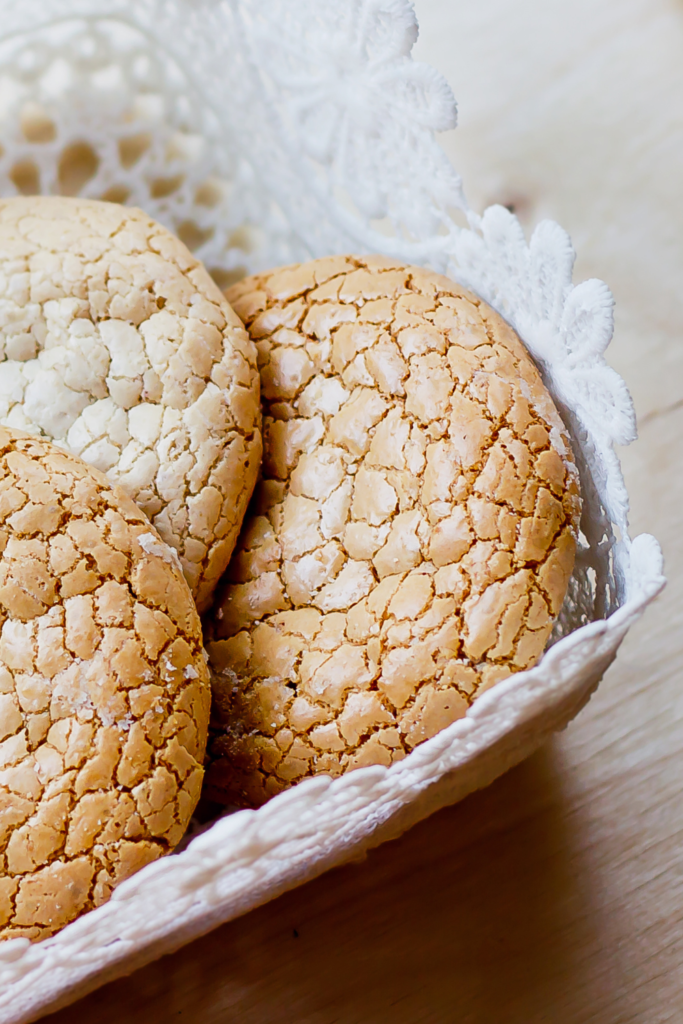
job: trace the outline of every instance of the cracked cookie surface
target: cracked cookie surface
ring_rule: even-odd
[[[445,277],[378,257],[333,257],[250,278],[227,292],[258,348],[264,408],[264,468],[232,561],[206,624],[214,693],[205,793],[228,803],[257,805],[303,777],[322,772],[335,775],[361,765],[391,764],[459,717],[483,690],[538,660],[560,610],[573,566],[580,509],[578,478],[567,433],[534,364],[512,329],[482,301]]]
[[[213,590],[230,557],[257,474],[261,455],[259,388],[254,348],[237,316],[206,271],[181,242],[140,210],[89,200],[54,197],[25,197],[0,201],[0,423],[57,441],[120,484],[152,521],[164,540],[176,549],[199,609],[208,606]]]
[[[199,617],[174,551],[163,542],[134,503],[98,471],[47,441],[0,427],[0,833],[0,938],[24,936],[34,940],[48,936],[83,912],[105,902],[116,884],[176,846],[186,828],[200,793],[209,714],[210,690]]]

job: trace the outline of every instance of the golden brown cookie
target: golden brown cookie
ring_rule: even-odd
[[[140,210],[90,200],[53,197],[22,197],[0,201],[0,423],[57,441],[120,484],[152,521],[164,540],[176,549],[200,610],[209,604],[213,588],[229,560],[257,474],[261,455],[258,379],[254,349],[239,320],[204,268],[180,241]]]
[[[258,347],[264,403],[264,471],[226,578],[208,620],[214,693],[213,735],[206,791],[217,800],[256,804],[306,776],[322,772],[335,775],[360,765],[392,763],[460,716],[483,689],[532,664],[542,652],[563,601],[574,558],[580,507],[578,480],[568,435],[534,364],[512,329],[477,297],[440,275],[378,257],[333,257],[279,270],[238,284],[227,293]]]
[[[83,912],[106,901],[116,884],[173,848],[182,837],[200,793],[211,694],[198,614],[174,551],[165,544],[133,502],[98,471],[46,441],[0,427],[0,833],[0,938],[23,936],[38,940],[51,934]]]

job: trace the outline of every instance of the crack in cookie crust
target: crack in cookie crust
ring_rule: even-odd
[[[80,459],[46,441],[0,427],[0,823],[0,938],[25,936],[33,940],[46,937],[83,912],[106,901],[116,884],[173,848],[182,837],[200,793],[209,716],[210,689],[200,623],[192,597],[174,555],[125,493]]]
[[[255,350],[238,318],[203,267],[179,240],[141,211],[96,201],[32,196],[0,201],[0,423],[57,441],[120,484],[149,517],[165,541],[178,551],[186,577],[201,610],[209,604],[212,591],[228,563],[256,477],[261,456],[259,389]]]
[[[580,508],[578,480],[568,435],[533,363],[511,328],[479,299],[444,277],[380,257],[333,257],[251,278],[227,292],[258,348],[264,406],[264,470],[232,561],[207,623],[214,698],[206,792],[230,803],[257,804],[307,775],[322,772],[335,775],[360,765],[392,763],[460,716],[481,692],[514,672],[531,666],[542,652],[559,611],[573,565]]]

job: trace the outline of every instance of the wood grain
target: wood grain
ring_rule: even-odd
[[[364,862],[336,870],[211,933],[177,953],[101,989],[75,1005],[44,1019],[51,1024],[166,1024],[177,1021],[253,1024],[655,1024],[683,1018],[683,530],[683,351],[674,299],[660,319],[651,317],[650,295],[632,290],[644,253],[629,254],[629,209],[607,205],[604,212],[612,246],[588,245],[590,269],[611,282],[612,272],[624,294],[626,311],[615,341],[613,361],[627,377],[642,415],[640,441],[622,454],[633,509],[632,532],[653,531],[664,547],[669,587],[628,639],[594,698],[565,733],[486,790],[434,815],[398,840],[373,851]],[[416,6],[423,25],[423,56],[439,58],[451,44],[452,82],[469,42],[492,64],[483,36],[459,37],[454,28],[467,0],[424,0]],[[577,202],[563,219],[563,187],[551,158],[524,185],[543,190],[543,212],[560,217],[581,244],[600,228],[598,199],[591,199],[592,229]],[[602,35],[591,36],[592,58],[609,70],[613,47],[608,28],[645,7],[602,0],[592,6],[599,13]],[[471,122],[466,140],[470,164],[485,160],[495,133],[480,108],[479,127]],[[662,264],[678,257],[667,241],[669,227],[653,219],[647,259]],[[481,0],[500,20],[489,20],[487,33],[512,31],[499,0]],[[567,61],[583,67],[568,36],[564,64],[547,73],[571,78]],[[521,0],[508,8],[528,23],[542,0]],[[498,77],[499,98],[512,87],[504,67]],[[617,186],[628,196],[628,165],[622,166]],[[547,14],[540,28],[557,36],[558,26]],[[573,126],[572,146],[580,151],[581,125]],[[633,196],[642,185],[641,173],[630,185]],[[441,23],[453,39],[438,39]],[[676,158],[683,162],[680,136]],[[534,139],[533,122],[524,129]]]

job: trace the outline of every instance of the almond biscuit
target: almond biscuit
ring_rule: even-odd
[[[180,241],[140,210],[91,200],[36,196],[0,200],[0,423],[54,440],[120,484],[180,556],[183,570],[200,609],[207,607],[215,584],[228,563],[257,474],[261,455],[258,379],[254,348],[240,321],[202,265]]]
[[[332,257],[250,278],[227,292],[258,348],[264,406],[265,469],[230,566],[207,621],[214,701],[206,792],[218,800],[256,805],[306,776],[322,772],[335,775],[357,766],[393,763],[454,720],[487,688],[535,662],[546,645],[572,573],[580,509],[578,477],[567,432],[531,358],[512,329],[482,301],[445,277],[381,257]]]
[[[166,545],[133,502],[98,471],[47,441],[0,427],[0,839],[0,938],[48,936],[83,912],[106,901],[115,885],[174,847],[182,837],[199,796],[208,726],[210,691],[199,618],[175,551]]]

